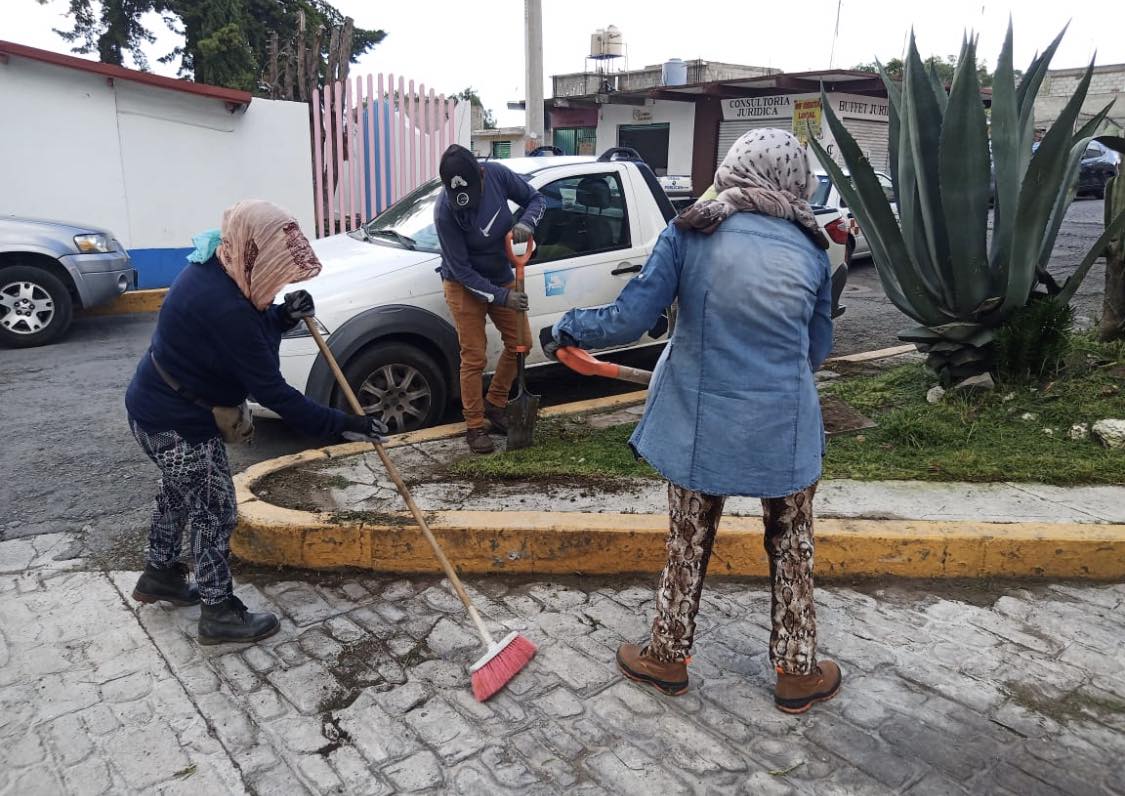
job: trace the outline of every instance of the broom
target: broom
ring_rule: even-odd
[[[423,514],[413,499],[399,472],[380,442],[372,442],[384,467],[412,514],[458,596],[462,601],[486,648],[486,653],[471,666],[473,692],[478,701],[485,701],[499,691],[521,670],[525,667],[537,651],[536,645],[516,632],[510,633],[498,643],[494,642],[483,621],[446,556],[433,535]],[[353,412],[361,416],[365,413],[312,318],[304,318],[306,326],[329,365]]]

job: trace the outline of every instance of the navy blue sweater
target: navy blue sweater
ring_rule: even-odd
[[[277,304],[262,312],[251,304],[215,257],[203,264],[189,263],[171,285],[161,309],[149,349],[141,359],[126,395],[126,410],[143,429],[151,433],[173,430],[192,443],[200,443],[219,434],[210,411],[182,397],[165,383],[152,364],[150,353],[180,386],[211,405],[237,406],[251,394],[258,403],[270,409],[304,433],[320,437],[337,436],[345,429],[346,414],[311,401],[285,382],[279,370],[279,347],[282,334],[291,327]]]
[[[515,279],[505,251],[505,236],[517,223],[523,223],[534,231],[541,220],[546,206],[546,199],[525,180],[506,167],[496,163],[486,161],[483,165],[484,179],[481,201],[476,211],[459,209],[450,204],[443,190],[435,205],[435,224],[442,251],[441,277],[445,280],[458,282],[486,302],[501,304],[506,303],[508,292],[507,286]],[[517,222],[507,205],[510,199],[524,209]]]

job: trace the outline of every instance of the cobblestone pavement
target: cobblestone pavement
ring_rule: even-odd
[[[517,629],[540,645],[539,655],[506,689],[484,706],[472,699],[466,670],[480,650],[455,598],[439,579],[248,573],[238,592],[251,607],[279,611],[283,631],[260,646],[199,647],[193,637],[198,610],[137,606],[128,599],[137,573],[85,571],[82,561],[56,561],[63,538],[49,535],[0,543],[0,792],[16,794],[187,793],[386,793],[412,791],[477,794],[902,793],[1125,794],[1125,584],[973,587],[925,584],[830,586],[817,590],[821,654],[840,660],[847,678],[841,696],[801,717],[784,716],[771,705],[772,674],[767,660],[768,594],[758,582],[715,581],[706,588],[689,694],[676,700],[622,680],[612,665],[617,643],[645,638],[653,601],[650,580],[474,580],[469,583],[492,630]]]

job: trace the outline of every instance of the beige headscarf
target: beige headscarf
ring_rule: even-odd
[[[682,228],[694,229],[707,234],[713,232],[727,217],[738,212],[753,212],[785,219],[795,223],[824,249],[829,245],[820,229],[808,201],[818,184],[808,152],[792,134],[784,130],[767,128],[748,131],[734,143],[716,172],[713,198],[703,198],[682,213],[675,223]]]
[[[288,284],[314,278],[321,270],[321,264],[295,219],[282,208],[264,200],[244,200],[227,209],[223,214],[220,243],[217,252],[223,267],[243,293],[258,310],[265,310],[273,302],[281,288]]]

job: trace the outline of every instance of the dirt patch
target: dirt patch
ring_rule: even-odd
[[[303,511],[319,512],[335,505],[330,490],[347,488],[351,482],[339,476],[332,476],[301,469],[288,468],[264,477],[254,488],[254,492],[260,499],[284,508]]]
[[[1094,694],[1080,689],[1068,692],[1058,697],[1049,697],[1027,683],[1013,681],[1005,683],[1005,688],[1015,703],[1063,724],[1120,717],[1125,711],[1125,702],[1107,693]]]
[[[829,437],[833,436],[850,433],[872,428],[876,426],[875,422],[838,397],[829,395],[821,395],[820,400],[821,408],[825,430]]]

